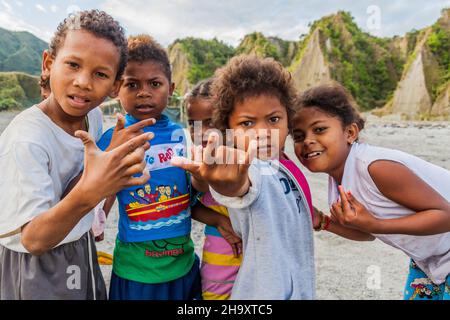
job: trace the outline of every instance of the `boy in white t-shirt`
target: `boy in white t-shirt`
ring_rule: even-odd
[[[91,210],[104,198],[127,186],[136,185],[148,180],[148,172],[136,179],[132,175],[142,173],[145,167],[143,160],[145,149],[149,148],[149,134],[143,134],[109,152],[101,152],[96,146],[92,137],[97,137],[101,132],[101,114],[96,107],[109,95],[114,95],[126,63],[127,45],[123,30],[117,22],[104,12],[92,10],[71,15],[60,24],[51,42],[49,51],[44,54],[44,71],[50,78],[51,93],[43,102],[20,113],[9,125],[0,137],[0,202],[2,206],[0,213],[0,299],[106,299],[105,285],[99,269],[91,233],[92,217]],[[64,192],[72,179],[78,175],[83,170],[80,180],[64,197]],[[115,145],[124,140],[123,136],[116,136]]]

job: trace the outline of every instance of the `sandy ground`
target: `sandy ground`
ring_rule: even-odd
[[[358,243],[341,238],[326,232],[315,233],[315,254],[317,277],[317,299],[401,299],[408,269],[409,258],[398,250],[388,246],[379,241]],[[394,117],[381,120],[368,114],[366,128],[363,132],[361,140],[372,144],[401,150],[415,155],[450,170],[450,122],[402,122]],[[323,174],[312,174],[304,169],[312,190],[314,204],[322,210],[327,211],[327,177]],[[105,241],[98,243],[98,249],[112,254],[117,230],[118,211],[116,205],[110,214],[105,232]],[[201,257],[201,250],[203,239],[203,225],[193,221],[192,236],[196,246],[196,251]],[[0,133],[13,117],[15,113],[0,113]],[[107,284],[109,284],[111,266],[101,266]],[[294,159],[292,144],[290,138],[287,143],[287,151]],[[105,120],[105,129],[111,126],[115,121],[107,116]]]

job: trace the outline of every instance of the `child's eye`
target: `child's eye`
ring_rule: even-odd
[[[211,120],[207,122],[207,126],[210,128],[214,128],[214,124],[212,120]]]
[[[97,72],[96,75],[101,78],[105,79],[109,78],[108,75],[102,72]]]
[[[76,63],[74,62],[68,62],[66,63],[70,68],[75,69],[76,69],[80,66]]]
[[[281,117],[275,116],[277,117],[271,117],[269,120],[269,121],[271,124],[275,124],[275,123],[279,122],[280,118]]]
[[[244,127],[249,127],[253,124],[252,121],[244,121],[239,124]]]
[[[156,81],[152,81],[151,84],[152,87],[157,88],[161,86],[161,83]]]
[[[303,142],[305,138],[305,135],[302,133],[294,133],[293,136],[294,143],[296,143]]]
[[[314,129],[314,133],[322,133],[328,128],[322,127],[318,127]]]
[[[125,87],[130,88],[132,89],[137,88],[137,83],[133,82],[129,82],[125,84]]]
[[[188,126],[190,127],[194,127],[194,121],[192,120],[188,120]]]

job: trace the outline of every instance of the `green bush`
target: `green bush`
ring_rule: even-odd
[[[183,50],[187,55],[190,63],[190,68],[187,75],[188,81],[192,84],[209,77],[213,75],[216,69],[226,64],[226,63],[234,54],[234,49],[223,42],[216,39],[207,40],[190,37],[180,40],[176,40],[174,44],[181,43]]]
[[[433,101],[437,98],[442,91],[446,88],[446,84],[450,79],[450,30],[445,25],[439,21],[432,26],[432,31],[427,40],[427,44],[437,61],[439,65],[439,80],[432,84],[431,90],[431,94]]]
[[[23,108],[23,106],[15,100],[12,98],[3,98],[5,99],[0,99],[0,111],[2,111],[14,109],[19,109]]]

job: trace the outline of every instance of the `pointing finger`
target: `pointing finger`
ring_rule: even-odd
[[[188,171],[194,174],[195,174],[198,172],[200,165],[200,164],[193,161],[184,157],[175,157],[171,159],[171,164],[175,166]]]
[[[144,129],[145,127],[154,125],[156,122],[157,121],[153,118],[148,118],[150,119],[145,119],[138,122],[126,128],[129,130],[133,132],[137,132]]]
[[[116,116],[116,122],[115,131],[119,131],[123,129],[124,129],[125,125],[125,120],[124,116],[121,113],[117,113]]]
[[[125,143],[110,151],[116,154],[121,158],[125,157],[128,154],[132,152],[136,149],[146,144],[149,140],[153,139],[154,135],[153,133],[145,133],[131,139]]]

